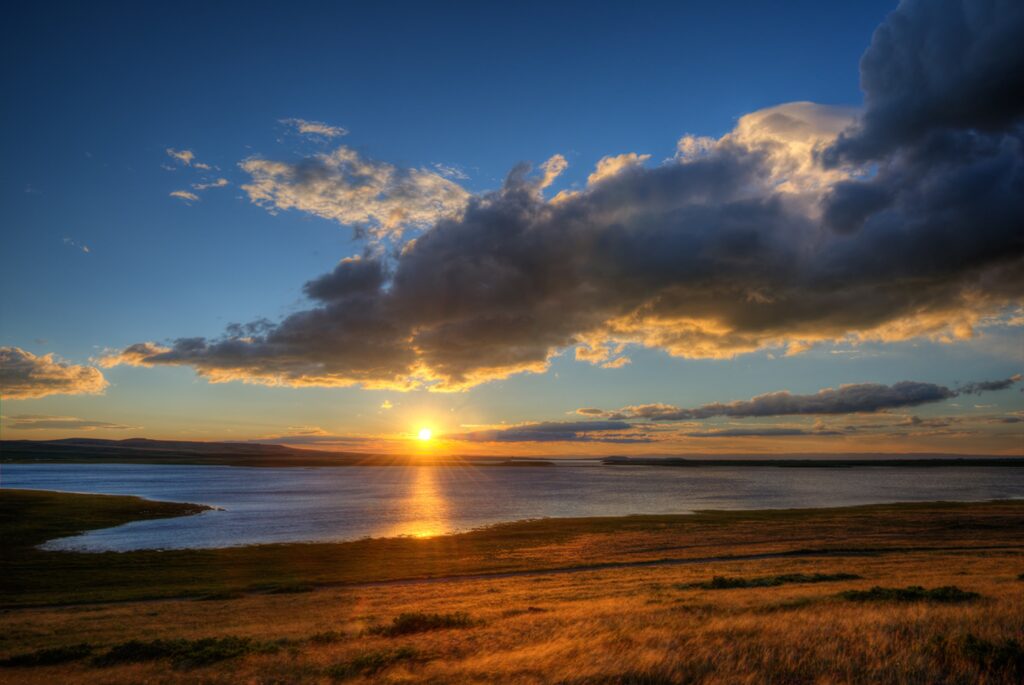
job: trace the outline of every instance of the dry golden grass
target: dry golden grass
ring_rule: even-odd
[[[8,610],[0,616],[0,655],[87,641],[98,649],[130,640],[240,636],[267,642],[282,640],[276,653],[245,656],[198,668],[174,667],[167,660],[101,667],[84,660],[57,666],[0,669],[0,681],[24,683],[328,683],[334,682],[527,683],[1016,683],[1022,674],[964,647],[968,634],[985,644],[1024,639],[1024,555],[1019,540],[1007,539],[1011,549],[963,552],[908,552],[853,558],[780,559],[634,568],[447,582],[421,582],[353,588],[327,588],[296,595],[251,595],[224,601],[172,600],[57,608]],[[853,603],[837,597],[844,590],[876,586],[955,586],[981,593],[979,601],[953,605],[922,603]],[[857,573],[861,580],[730,590],[678,589],[720,575],[750,578],[790,573]],[[404,612],[467,613],[473,620],[470,626],[388,637],[370,630]]]
[[[372,540],[332,545],[274,545],[219,550],[88,555],[35,551],[33,541],[64,530],[127,520],[134,515],[169,515],[145,502],[87,496],[6,492],[3,502],[1,578],[0,661],[20,656],[42,664],[0,667],[0,683],[565,683],[569,685],[625,683],[1019,683],[1024,676],[1024,503],[894,505],[815,511],[725,512],[680,516],[534,521],[428,540]],[[841,593],[875,587],[958,587],[981,596],[961,603],[849,601]],[[772,587],[705,589],[699,585],[717,576],[750,580],[793,574],[857,574],[855,579],[820,578],[814,584],[791,577]],[[268,594],[267,587],[300,590],[297,594]],[[231,599],[196,599],[211,592]],[[756,553],[788,556],[740,559]]]

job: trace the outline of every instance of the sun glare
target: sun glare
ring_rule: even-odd
[[[426,427],[422,427],[418,432],[418,436],[419,440],[424,441],[429,441],[432,436],[432,430]]]

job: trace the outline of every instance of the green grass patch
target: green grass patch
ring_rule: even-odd
[[[368,633],[390,637],[447,629],[467,628],[473,625],[473,621],[468,614],[463,612],[445,614],[416,612],[414,613],[403,613],[394,618],[390,624],[374,626],[368,629]]]
[[[116,645],[103,654],[95,657],[92,662],[98,666],[109,666],[127,663],[134,663],[167,659],[177,668],[195,668],[251,654],[262,654],[278,652],[280,645],[276,643],[261,642],[249,638],[228,636],[216,638],[204,638],[195,640],[177,639],[160,639],[149,641],[133,640]]]
[[[862,602],[881,601],[908,602],[923,601],[942,603],[963,603],[978,599],[982,596],[975,592],[963,590],[956,586],[946,586],[929,589],[919,586],[910,586],[902,588],[889,588],[876,586],[868,590],[852,590],[839,593],[843,599]]]
[[[326,673],[329,677],[340,680],[361,676],[372,676],[398,663],[416,660],[421,658],[417,651],[409,647],[402,647],[393,649],[377,650],[362,653],[347,661],[333,666],[327,669]]]
[[[804,584],[830,582],[836,582],[861,579],[859,575],[848,573],[825,574],[821,573],[809,574],[793,573],[779,575],[750,578],[715,576],[709,581],[676,585],[676,589],[691,589],[695,588],[713,590],[747,588],[774,587],[789,584]]]
[[[79,644],[43,649],[13,656],[0,660],[0,667],[35,667],[61,664],[82,659],[91,655],[95,649],[85,642]]]

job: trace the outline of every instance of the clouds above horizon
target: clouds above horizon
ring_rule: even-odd
[[[672,160],[646,167],[647,156],[631,153],[603,157],[585,188],[546,198],[544,192],[567,166],[566,158],[556,154],[531,175],[528,165],[515,166],[499,190],[473,195],[440,174],[367,159],[346,146],[292,163],[251,158],[240,165],[253,179],[242,187],[253,202],[273,211],[294,209],[357,228],[374,241],[400,239],[410,227],[423,231],[392,253],[373,247],[305,284],[310,306],[275,323],[227,330],[221,338],[190,337],[132,346],[107,358],[109,363],[190,366],[210,380],[286,385],[458,390],[523,371],[543,372],[552,357],[574,347],[580,360],[612,366],[629,362],[605,352],[639,345],[684,358],[724,358],[784,346],[794,355],[822,341],[896,341],[922,337],[948,341],[970,338],[976,326],[1019,304],[1024,294],[1024,147],[1020,72],[1007,69],[1024,51],[1006,37],[1024,28],[1020,6],[992,3],[906,2],[879,28],[860,65],[866,103],[862,110],[797,101],[747,114],[720,140],[683,136]],[[974,99],[952,113],[943,105],[977,95],[980,81],[992,101]],[[883,386],[896,396],[929,390]]]
[[[495,443],[510,442],[593,442],[626,444],[652,442],[648,436],[631,433],[635,426],[623,421],[573,421],[568,422],[541,422],[447,434],[439,437],[448,440]]]
[[[5,427],[14,430],[78,430],[82,431],[105,430],[132,430],[140,427],[110,422],[84,419],[76,417],[29,414],[21,414],[8,417],[4,417]]]
[[[100,370],[91,366],[73,364],[61,361],[52,354],[38,356],[18,347],[0,347],[0,393],[5,400],[18,400],[35,399],[57,394],[100,394],[109,385]]]
[[[972,382],[955,389],[932,383],[905,381],[889,385],[873,383],[848,384],[835,388],[825,388],[813,394],[793,394],[788,391],[779,391],[762,394],[747,400],[739,400],[727,403],[711,403],[693,408],[682,408],[667,404],[650,404],[636,405],[608,411],[597,408],[583,408],[576,410],[579,415],[601,417],[614,420],[685,421],[703,420],[718,417],[740,418],[868,413],[875,413],[939,402],[962,395],[1007,389],[1022,380],[1020,373],[1009,378],[995,381]]]

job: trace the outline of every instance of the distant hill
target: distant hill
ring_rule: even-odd
[[[313,466],[386,465],[412,463],[422,463],[422,459],[402,456],[380,455],[350,452],[333,452],[299,449],[281,445],[235,442],[213,442],[154,440],[139,438],[116,440],[73,438],[47,441],[17,440],[0,440],[0,463],[122,463],[191,464],[246,466]]]
[[[465,465],[503,467],[553,466],[550,461],[496,457],[397,455],[301,449],[282,445],[244,442],[218,442],[155,440],[140,438],[117,440],[71,438],[49,441],[15,440],[0,440],[0,463],[123,463],[146,464],[213,465],[260,467],[370,466],[443,465]]]

